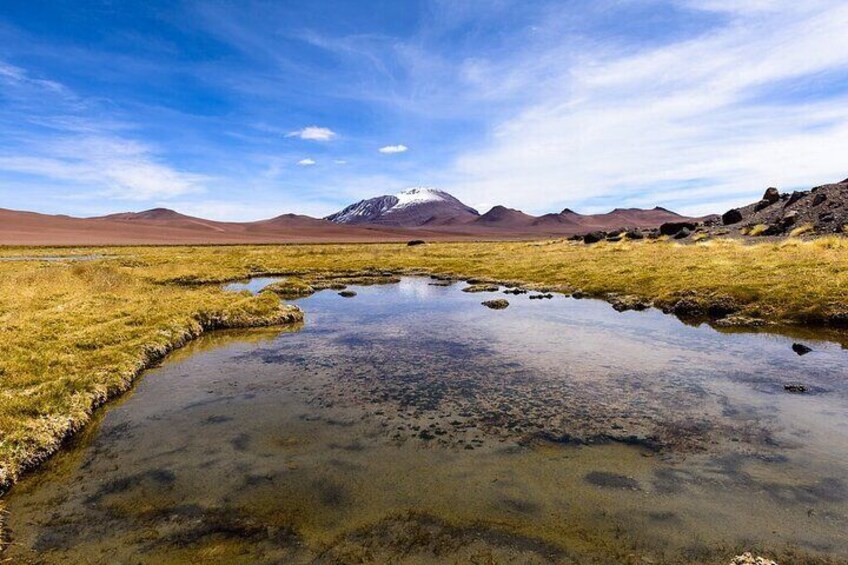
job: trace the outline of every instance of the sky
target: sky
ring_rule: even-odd
[[[322,217],[356,200],[419,186],[438,186],[484,212],[496,203],[538,214],[569,208],[590,214],[618,207],[665,207],[689,214],[716,213],[757,199],[768,185],[789,191],[848,178],[848,3],[843,0],[556,0],[229,1],[0,0],[0,208],[86,216],[163,207],[212,219],[244,221],[297,212]]]

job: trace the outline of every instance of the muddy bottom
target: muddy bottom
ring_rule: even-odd
[[[721,334],[706,326],[691,327],[655,311],[618,313],[601,301],[460,292],[464,283],[435,287],[429,279],[408,278],[395,285],[356,288],[352,299],[328,290],[298,301],[308,318],[300,331],[223,333],[205,337],[146,374],[133,392],[108,408],[73,446],[15,487],[6,500],[7,559],[25,563],[172,563],[201,561],[227,563],[727,563],[737,554],[750,549],[788,563],[848,563],[848,352],[832,342],[806,339],[813,352],[801,357],[791,350],[792,339],[773,334]],[[481,301],[506,295],[511,305],[502,311],[485,308]],[[802,383],[807,393],[789,394],[783,386]]]

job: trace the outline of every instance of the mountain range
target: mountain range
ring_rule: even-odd
[[[450,240],[459,239],[528,239],[553,236],[566,236],[596,230],[611,230],[621,228],[655,228],[663,223],[688,220],[697,221],[704,218],[689,218],[660,207],[649,209],[616,209],[608,213],[584,215],[568,210],[536,216],[502,206],[496,206],[482,214],[443,190],[425,187],[414,187],[392,195],[385,195],[360,201],[322,219],[302,215],[284,214],[270,219],[251,222],[222,222],[190,216],[165,208],[84,218],[0,209],[0,244],[31,245],[180,244],[225,243],[336,242],[401,241],[409,239]]]

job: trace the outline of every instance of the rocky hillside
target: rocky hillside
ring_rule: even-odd
[[[804,191],[795,191],[791,193],[781,193],[773,187],[766,190],[761,200],[744,207],[729,210],[721,216],[721,226],[727,230],[750,236],[775,236],[807,233],[824,234],[845,233],[848,228],[848,179],[839,183],[823,185]]]

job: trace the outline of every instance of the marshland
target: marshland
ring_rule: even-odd
[[[848,315],[848,241],[834,237],[749,244],[722,239],[683,245],[660,239],[586,245],[561,240],[488,243],[70,248],[5,248],[0,261],[0,434],[5,513],[3,536],[7,557],[25,562],[112,561],[176,562],[199,559],[223,562],[461,561],[597,563],[724,563],[747,549],[790,563],[840,563],[848,559],[844,530],[848,521],[848,393],[844,325]],[[492,311],[480,302],[506,298],[508,307]],[[792,350],[797,342],[813,349],[803,356]],[[488,292],[460,292],[469,285],[483,285]]]

